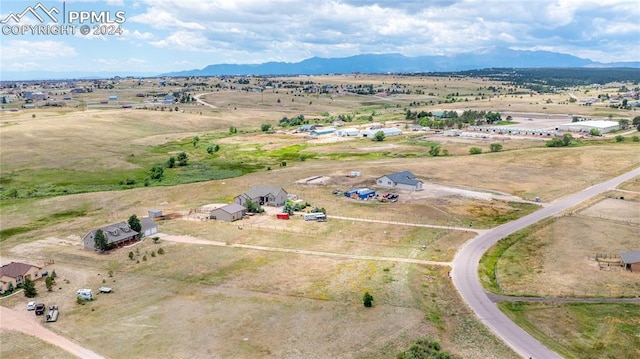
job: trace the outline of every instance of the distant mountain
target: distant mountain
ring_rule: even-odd
[[[577,67],[627,67],[640,68],[640,62],[600,63],[566,54],[544,51],[533,51],[515,50],[494,47],[479,51],[464,53],[451,56],[430,56],[408,57],[398,54],[364,54],[341,58],[324,58],[314,57],[296,63],[282,62],[270,62],[259,64],[222,64],[210,65],[202,69],[165,73],[160,76],[173,76],[177,77],[192,76],[250,75],[289,75],[304,74],[309,75],[355,73],[398,73],[421,72],[440,72],[461,71],[488,68],[522,68]]]

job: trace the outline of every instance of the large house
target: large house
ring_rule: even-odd
[[[247,201],[249,200],[262,206],[283,206],[287,200],[287,193],[282,187],[268,186],[252,186],[248,191],[235,197],[234,202],[247,208]]]
[[[1,267],[0,268],[0,293],[16,289],[18,285],[24,283],[25,279],[36,280],[42,276],[41,272],[42,268],[37,266],[18,262],[12,262]]]
[[[233,203],[211,210],[210,215],[210,219],[231,222],[237,220],[242,219],[246,213],[247,209],[243,206],[237,203]]]
[[[409,171],[402,171],[393,173],[377,178],[376,183],[378,186],[390,188],[402,189],[407,190],[418,191],[423,189],[423,182],[419,180]]]
[[[128,223],[124,221],[109,225],[99,228],[104,234],[108,244],[112,245],[114,247],[121,247],[136,242],[141,238],[147,236],[157,233],[158,229],[157,225],[151,218],[145,217],[140,220],[141,230],[140,232],[133,230]],[[95,250],[95,235],[98,229],[95,229],[86,234],[83,238],[83,245],[85,249],[91,249]]]

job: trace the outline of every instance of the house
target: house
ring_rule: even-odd
[[[242,205],[235,203],[233,203],[211,210],[210,215],[210,219],[218,220],[222,221],[231,222],[237,220],[242,219],[246,213],[247,209]]]
[[[172,95],[165,95],[163,98],[163,103],[166,104],[175,104],[176,100],[174,96]]]
[[[19,262],[12,262],[1,267],[0,268],[0,293],[2,293],[15,289],[18,285],[23,283],[25,279],[35,280],[41,277],[41,272],[42,268],[37,266]]]
[[[156,223],[150,218],[149,217],[145,217],[140,220],[141,228],[141,232],[143,233],[143,237],[146,237],[157,233],[158,231],[158,227]]]
[[[640,272],[640,251],[634,251],[630,252],[620,253],[623,268],[631,271],[632,272]]]
[[[383,187],[418,191],[423,189],[423,182],[416,179],[414,175],[409,171],[401,171],[379,177],[376,181],[376,185]]]
[[[107,240],[107,243],[116,247],[123,246],[134,242],[138,240],[138,232],[130,228],[129,224],[123,221],[117,223],[108,225],[100,228],[103,232]],[[95,250],[95,235],[98,229],[88,232],[83,238],[83,247],[86,249],[91,249]]]
[[[287,193],[282,187],[268,186],[260,186],[253,186],[246,192],[235,197],[234,202],[245,207],[248,200],[260,205],[275,206],[283,206],[287,199]]]

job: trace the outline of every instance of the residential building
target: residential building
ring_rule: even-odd
[[[376,179],[376,184],[381,187],[401,189],[414,191],[418,191],[423,189],[423,182],[419,180],[409,171],[401,171],[382,176]]]
[[[17,288],[18,285],[24,283],[25,279],[35,280],[41,277],[42,268],[37,266],[19,262],[12,262],[8,264],[0,267],[0,293]]]
[[[132,229],[127,222],[122,221],[117,223],[98,228],[104,232],[108,244],[118,247],[133,243],[138,240],[138,232]],[[86,249],[91,249],[95,250],[95,235],[98,229],[95,229],[86,234],[83,238],[83,247]]]
[[[235,197],[234,202],[245,207],[246,207],[247,200],[251,200],[252,202],[260,205],[273,206],[283,206],[287,199],[287,193],[282,187],[256,185],[251,187],[248,191]]]

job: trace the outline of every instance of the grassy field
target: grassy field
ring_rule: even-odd
[[[449,261],[472,234],[451,227],[489,228],[533,212],[538,206],[522,200],[549,202],[639,165],[638,143],[583,139],[569,148],[545,148],[543,139],[499,139],[505,150],[490,154],[490,141],[408,131],[404,111],[485,110],[564,117],[568,113],[584,116],[632,117],[630,111],[570,104],[563,94],[527,95],[508,94],[508,85],[477,79],[358,75],[312,77],[315,83],[331,83],[341,89],[348,85],[401,86],[412,93],[384,97],[338,93],[305,95],[300,88],[274,88],[258,94],[234,81],[215,79],[192,90],[214,107],[190,103],[123,110],[122,105],[144,105],[139,93],[153,94],[178,90],[180,86],[125,80],[111,89],[75,95],[68,108],[0,112],[0,214],[0,259],[39,263],[53,258],[58,275],[57,290],[49,292],[38,282],[39,300],[60,305],[62,317],[51,329],[109,358],[150,357],[389,358],[424,336],[437,340],[449,351],[467,358],[517,357],[482,325],[459,299],[447,276],[449,269],[388,261],[371,261],[233,248],[232,243],[332,253]],[[498,279],[492,282],[506,293],[603,296],[636,294],[640,288],[626,273],[597,271],[587,257],[599,251],[617,251],[632,247],[637,224],[632,212],[637,199],[632,193],[618,191],[626,200],[605,199],[571,217],[561,217],[520,236],[524,239],[492,254],[498,265]],[[255,183],[278,186],[332,215],[385,221],[444,225],[447,230],[333,219],[325,223],[305,223],[299,216],[285,222],[265,214],[231,224],[178,220],[160,222],[161,232],[224,242],[229,246],[208,246],[144,241],[135,247],[101,255],[80,249],[81,237],[89,230],[158,208],[169,215],[213,203],[228,203]],[[345,116],[354,120],[346,125],[365,127],[372,122],[396,124],[406,133],[377,142],[361,139],[311,138],[277,126],[281,118],[299,116],[326,125]],[[409,170],[428,185],[438,185],[448,190],[401,191],[398,203],[359,201],[333,195],[332,190],[374,186],[377,177],[400,170]],[[184,151],[189,156],[188,165],[165,169],[162,181],[149,180],[151,168]],[[80,287],[94,288],[111,285],[115,292],[79,306],[74,293]],[[25,351],[14,344],[21,335],[2,332],[3,356],[18,357]],[[24,297],[14,296],[0,300],[1,305],[24,311]],[[363,292],[370,291],[376,300],[372,309],[362,307]],[[430,157],[428,150],[437,143],[448,155]],[[48,347],[37,341],[26,348],[42,354]],[[299,183],[312,176],[326,176],[324,183]],[[280,78],[285,84],[299,84],[308,78]],[[275,133],[263,133],[259,128],[265,123],[275,126]],[[118,93],[119,101],[102,103],[111,93]],[[469,147],[482,147],[482,155],[469,155]],[[637,191],[636,182],[628,182],[622,190]],[[219,152],[207,153],[208,146],[219,145]],[[347,177],[354,170],[362,172],[360,177]],[[595,335],[590,342],[604,341]]]
[[[43,359],[72,359],[77,357],[57,347],[47,343],[32,336],[13,331],[4,330],[0,330],[0,343],[3,343],[0,347],[0,355],[4,359],[42,358]]]
[[[640,306],[635,304],[548,304],[515,302],[517,303],[502,303],[498,306],[513,320],[546,345],[566,358],[582,359],[587,358],[637,358],[640,354]]]

